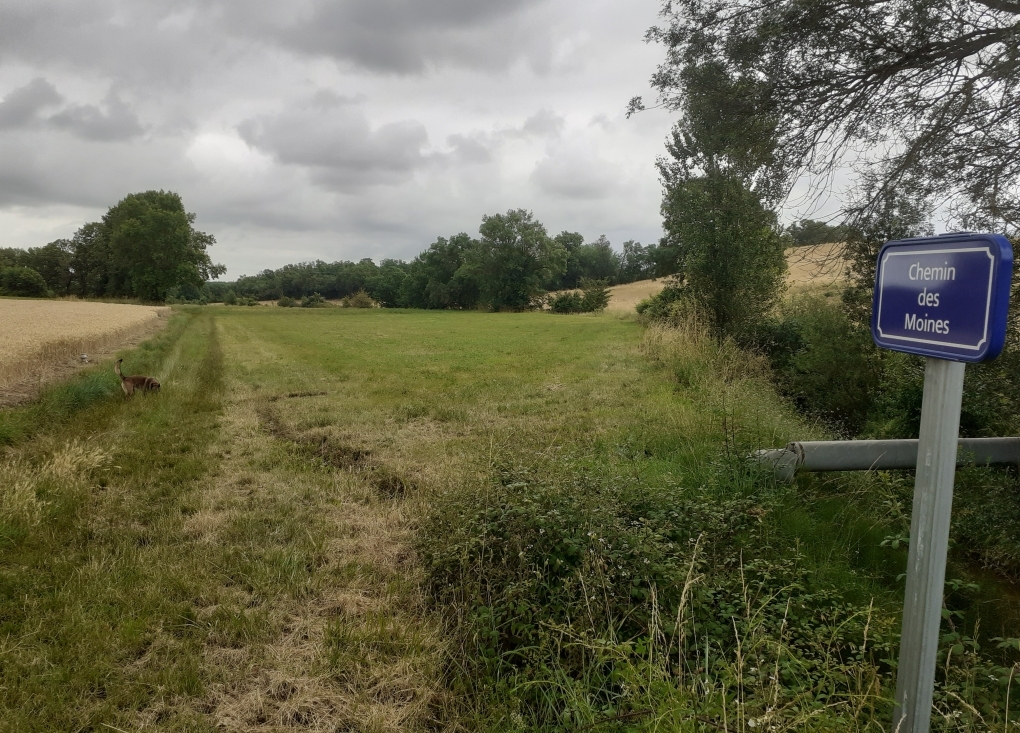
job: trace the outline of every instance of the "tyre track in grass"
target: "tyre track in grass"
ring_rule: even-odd
[[[381,452],[320,417],[332,400],[325,390],[300,389],[294,384],[293,359],[248,320],[221,319],[226,360],[227,397],[215,450],[220,456],[219,469],[207,482],[198,511],[184,524],[187,537],[197,545],[220,548],[218,601],[199,610],[198,621],[216,629],[206,640],[204,655],[208,676],[220,680],[209,687],[205,705],[213,721],[226,730],[416,730],[426,725],[436,693],[438,634],[425,614],[409,542],[409,522],[415,511],[401,495],[409,483],[384,467]],[[301,381],[321,380],[314,362],[300,365]]]

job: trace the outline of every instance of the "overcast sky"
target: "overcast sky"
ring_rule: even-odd
[[[589,241],[605,233],[618,249],[627,238],[649,243],[660,237],[660,187],[654,165],[672,121],[670,114],[654,110],[625,119],[624,108],[632,95],[655,98],[647,84],[663,50],[643,43],[643,34],[656,20],[658,0],[163,0],[0,0],[0,246],[34,247],[70,234],[130,192],[162,188],[179,192],[201,228],[218,238],[212,258],[229,266],[227,278],[310,259],[411,258],[439,236],[477,231],[482,215],[520,207],[532,210],[551,232],[580,231]]]

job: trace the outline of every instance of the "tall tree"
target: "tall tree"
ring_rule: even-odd
[[[910,177],[923,184],[926,193],[950,202],[965,225],[1000,226],[1016,232],[1020,219],[1020,1],[1007,0],[663,0],[661,25],[650,30],[646,38],[663,44],[667,56],[652,79],[664,107],[682,110],[698,92],[690,77],[705,68],[717,67],[731,83],[725,90],[729,108],[749,131],[760,125],[774,133],[776,155],[770,166],[777,181],[788,185],[797,172],[831,173],[851,156],[856,166],[867,166],[878,185],[870,187],[859,211],[880,210],[889,193]],[[644,108],[640,98],[633,99],[631,111]]]
[[[72,237],[71,280],[69,288],[71,293],[87,297],[102,296],[112,294],[111,268],[109,243],[104,225],[101,221],[84,224]]]
[[[224,273],[226,268],[212,263],[207,250],[215,241],[213,236],[194,229],[195,215],[185,211],[181,198],[178,194],[160,190],[128,195],[109,210],[102,220],[109,245],[114,295],[127,294],[146,300],[161,301],[176,287],[187,284],[199,285]]]
[[[720,333],[738,334],[751,329],[771,312],[782,291],[786,269],[783,240],[778,233],[774,214],[762,205],[757,195],[732,173],[714,171],[704,175],[682,179],[667,187],[662,207],[666,234],[663,244],[674,252],[676,274],[669,287],[698,302],[709,311]]]
[[[69,293],[72,277],[71,264],[73,256],[73,243],[65,239],[59,239],[42,247],[32,248],[26,251],[21,259],[21,264],[34,270],[40,274],[46,282],[48,289],[57,295],[65,295]]]
[[[598,280],[616,284],[619,276],[620,264],[620,257],[614,251],[609,241],[605,235],[601,235],[595,242],[584,245],[579,248],[576,255],[579,263],[580,274],[579,285],[581,280]]]
[[[566,249],[548,236],[546,228],[534,218],[532,213],[522,209],[485,217],[479,229],[481,237],[472,257],[472,267],[478,279],[482,301],[494,310],[521,310],[530,307],[534,297],[543,292],[546,283],[564,270],[566,259]]]
[[[686,91],[680,116],[667,143],[667,155],[657,161],[664,187],[662,208],[664,235],[657,253],[661,269],[676,273],[670,289],[699,302],[710,312],[719,333],[737,334],[750,329],[767,316],[783,290],[786,267],[783,242],[774,212],[767,205],[777,200],[782,189],[782,177],[776,174],[775,128],[770,119],[749,117],[749,111],[756,108],[761,89],[755,82],[734,77],[724,65],[711,63],[681,69]],[[748,118],[754,121],[753,125],[741,123]]]
[[[439,309],[450,308],[473,308],[478,301],[479,293],[478,285],[467,264],[471,252],[479,244],[466,233],[460,233],[447,239],[440,237],[412,262],[405,286],[404,302],[411,307]]]

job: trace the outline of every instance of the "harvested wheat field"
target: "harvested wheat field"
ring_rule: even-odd
[[[86,354],[92,359],[97,355],[121,347],[139,336],[147,335],[165,323],[170,308],[161,307],[65,300],[40,300],[0,299],[0,391],[25,392],[54,377],[63,375],[81,361],[81,355]],[[27,379],[31,384],[23,384]]]
[[[833,285],[846,277],[846,263],[842,256],[840,242],[789,248],[786,252],[788,268],[787,281],[789,285],[795,288]],[[610,288],[611,296],[607,311],[613,313],[622,313],[633,312],[639,302],[660,292],[664,286],[666,278],[639,281]]]
[[[787,281],[791,286],[820,285],[830,285],[844,279],[846,275],[846,262],[843,256],[842,243],[827,243],[790,248],[786,250],[788,269]]]
[[[652,279],[633,282],[616,286],[610,289],[611,296],[607,311],[616,313],[633,312],[639,302],[660,292],[664,285],[666,279]]]

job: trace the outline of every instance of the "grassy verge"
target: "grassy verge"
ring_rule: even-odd
[[[685,329],[650,329],[644,347],[663,371],[673,379],[671,394],[644,394],[635,406],[622,399],[611,425],[574,411],[581,432],[603,432],[602,440],[552,447],[543,430],[517,431],[495,442],[516,447],[495,455],[489,486],[451,493],[437,501],[421,541],[436,599],[459,612],[450,625],[460,642],[452,679],[470,728],[510,730],[657,730],[886,730],[890,721],[905,559],[902,543],[904,481],[896,477],[844,477],[784,487],[750,467],[743,458],[754,448],[813,435],[778,402],[758,361],[704,336],[695,323]],[[980,632],[982,608],[973,586],[951,572],[936,694],[936,730],[976,730],[1005,724],[1015,641],[994,641],[995,634],[1016,636],[1016,625],[1000,618],[997,630]]]

